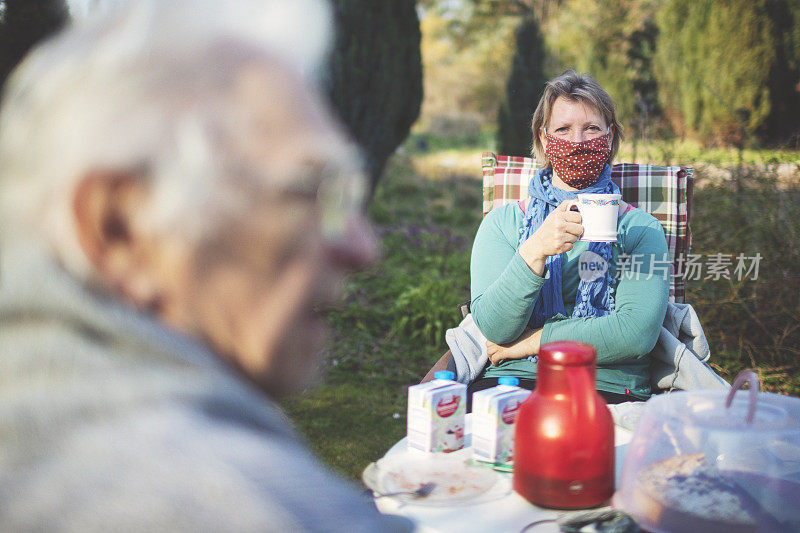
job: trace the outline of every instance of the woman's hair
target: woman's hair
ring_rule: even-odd
[[[588,105],[598,110],[612,130],[612,142],[609,163],[613,160],[618,150],[620,142],[624,137],[623,128],[616,115],[615,103],[606,91],[588,74],[578,74],[575,70],[569,69],[547,83],[543,94],[534,113],[532,121],[533,143],[532,155],[536,158],[538,164],[542,169],[551,165],[545,154],[544,146],[541,141],[539,133],[549,122],[554,104],[558,97],[562,96],[570,100]]]

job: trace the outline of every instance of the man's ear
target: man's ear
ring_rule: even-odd
[[[94,171],[84,176],[76,187],[73,197],[73,214],[79,243],[95,270],[108,285],[121,292],[139,306],[148,306],[151,299],[155,297],[154,287],[144,263],[147,259],[146,253],[151,251],[145,246],[136,224],[137,208],[141,209],[147,196],[147,188],[143,180],[133,173],[110,171]]]

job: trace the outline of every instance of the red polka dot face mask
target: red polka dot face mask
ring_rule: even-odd
[[[564,139],[560,139],[545,132],[547,142],[545,153],[558,177],[569,186],[579,189],[582,189],[595,184],[609,158],[612,138],[610,131],[604,135],[582,142],[572,142]]]

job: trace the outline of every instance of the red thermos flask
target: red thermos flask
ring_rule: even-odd
[[[560,341],[542,345],[539,354],[536,389],[521,406],[517,414],[514,447],[515,453],[513,479],[514,490],[531,502],[539,506],[566,509],[586,508],[601,504],[612,496],[614,489],[614,435],[613,420],[604,400],[595,390],[596,372],[596,351],[591,345],[572,341]]]

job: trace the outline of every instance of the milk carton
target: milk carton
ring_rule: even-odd
[[[430,452],[452,452],[464,447],[464,426],[466,406],[466,385],[452,381],[454,374],[448,370],[435,373],[436,380],[409,387],[408,398],[407,437],[408,447]]]
[[[531,391],[517,387],[519,380],[513,377],[503,377],[498,380],[499,385],[495,387],[476,392],[472,395],[472,433],[473,459],[493,463],[509,463],[513,461],[513,449],[515,421],[517,412],[521,404],[530,395]]]

